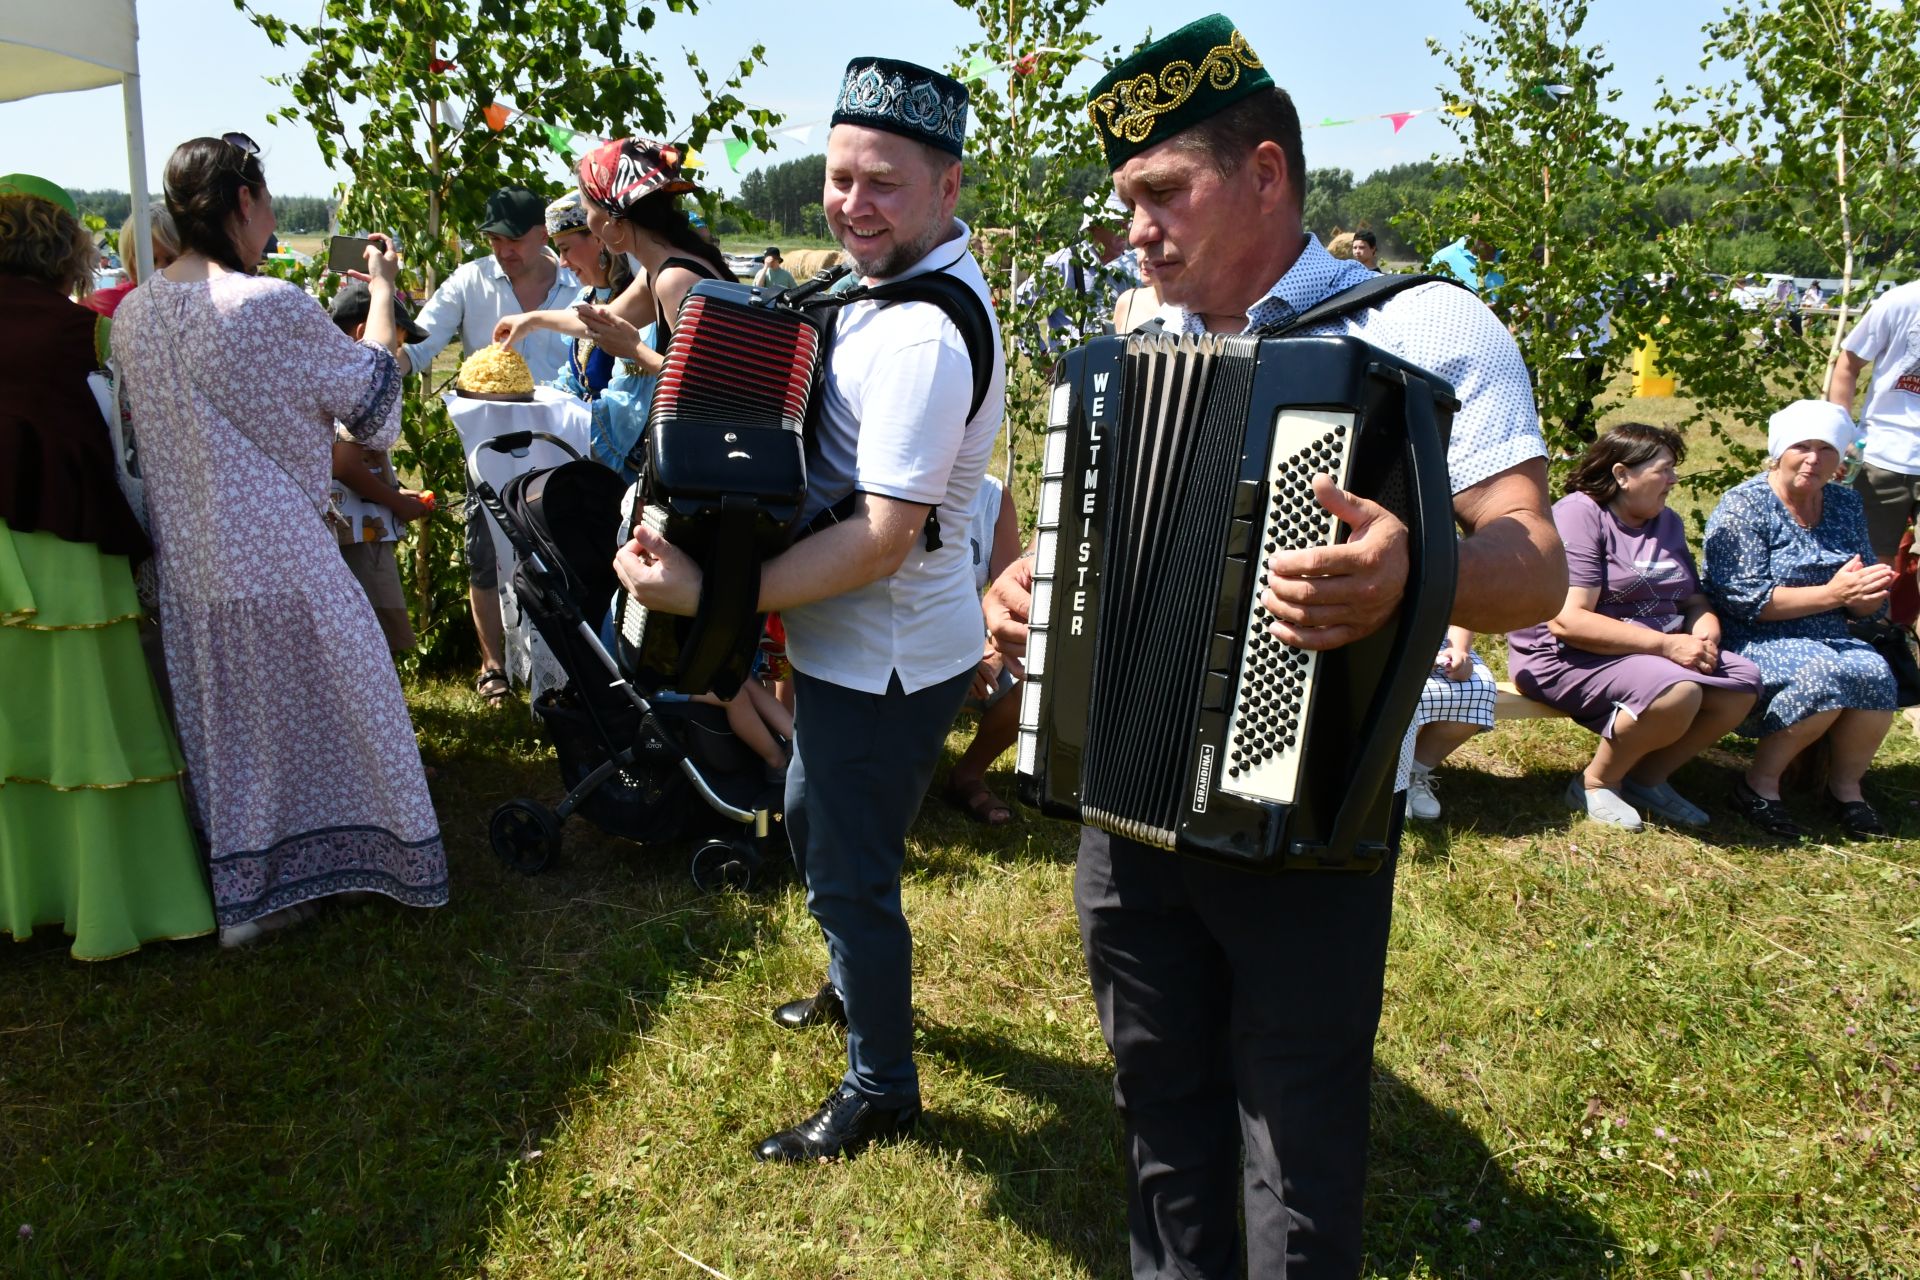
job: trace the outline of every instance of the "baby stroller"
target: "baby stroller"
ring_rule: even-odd
[[[494,853],[529,876],[543,869],[558,850],[562,825],[577,811],[606,832],[644,844],[707,836],[690,860],[692,878],[703,891],[749,887],[765,864],[780,821],[781,786],[766,782],[760,758],[733,737],[721,707],[651,699],[625,679],[595,629],[619,585],[612,567],[625,485],[618,475],[547,432],[521,431],[480,442],[467,457],[468,483],[518,559],[509,579],[521,607],[567,677],[566,683],[537,697],[533,708],[554,739],[566,797],[551,808],[532,798],[511,799],[493,811],[489,833]],[[517,475],[497,489],[480,474],[481,455],[488,451],[524,455],[535,439],[557,446],[574,461]]]

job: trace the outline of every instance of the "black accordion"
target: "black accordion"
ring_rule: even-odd
[[[1457,554],[1445,449],[1456,401],[1445,382],[1354,337],[1183,336],[1142,333],[1097,339],[1063,357],[1051,387],[1018,753],[1021,797],[1044,811],[1167,850],[1257,869],[1375,869],[1388,851],[1398,754],[1451,613]],[[1399,616],[1379,632],[1336,650],[1309,653],[1271,637],[1260,597],[1272,553],[1341,542],[1349,531],[1312,498],[1315,473],[1390,510],[1410,528],[1410,572]]]
[[[702,564],[704,585],[695,617],[654,614],[622,592],[615,597],[616,657],[625,675],[645,687],[732,696],[749,673],[765,619],[757,610],[761,563],[788,546],[807,494],[804,424],[823,377],[826,337],[823,317],[752,286],[709,280],[696,284],[685,299],[652,396],[639,482],[630,493],[623,529],[644,522]]]

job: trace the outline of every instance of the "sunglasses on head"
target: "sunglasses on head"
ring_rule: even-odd
[[[260,155],[260,147],[250,136],[241,132],[228,132],[220,136],[222,141],[237,148],[248,155],[256,157]]]

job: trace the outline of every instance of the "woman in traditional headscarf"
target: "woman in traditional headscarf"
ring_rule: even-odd
[[[1848,411],[1826,401],[1802,400],[1784,407],[1769,420],[1767,470],[1727,491],[1709,518],[1704,541],[1705,587],[1727,620],[1727,647],[1756,663],[1763,681],[1758,704],[1740,732],[1758,738],[1753,764],[1735,789],[1735,804],[1756,824],[1779,838],[1796,838],[1801,832],[1781,798],[1781,774],[1802,751],[1824,737],[1831,746],[1827,791],[1833,814],[1851,837],[1885,836],[1888,830],[1862,793],[1862,779],[1893,721],[1897,687],[1887,663],[1868,643],[1851,635],[1847,621],[1885,612],[1895,574],[1890,566],[1875,563],[1859,494],[1835,480],[1856,431]]]
[[[611,253],[632,255],[645,270],[654,317],[658,322],[656,350],[664,353],[677,324],[680,307],[687,294],[700,279],[736,280],[721,251],[698,233],[678,197],[698,188],[683,174],[680,148],[638,137],[607,142],[584,156],[578,166],[579,190],[587,205],[587,225]],[[636,323],[637,298],[626,306],[580,309],[583,322],[596,336],[615,319]]]

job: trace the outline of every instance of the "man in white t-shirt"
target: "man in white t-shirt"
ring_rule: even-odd
[[[958,326],[933,302],[847,304],[837,321],[803,518],[818,530],[762,566],[760,609],[781,612],[794,674],[797,731],[785,798],[787,829],[830,953],[829,982],[818,994],[776,1009],[775,1020],[790,1028],[845,1021],[849,1069],[819,1110],[757,1144],[756,1159],[811,1163],[905,1134],[919,1118],[919,1086],[912,1056],[911,937],[899,896],[906,837],[982,655],[986,635],[964,534],[1002,416],[1006,374],[995,334],[991,382],[977,412],[972,412],[974,365]],[[963,282],[991,316],[987,282],[968,249],[971,231],[955,218],[968,97],[963,85],[935,71],[891,59],[860,58],[849,64],[832,118],[823,202],[827,220],[861,276],[873,284],[941,270]],[[615,558],[625,588],[649,608],[690,615],[697,606],[702,572],[688,557],[643,527]],[[942,540],[928,521],[936,507],[948,529]]]
[[[1872,380],[1861,417],[1865,462],[1853,484],[1864,500],[1869,537],[1876,559],[1891,563],[1904,530],[1920,506],[1920,280],[1891,289],[1871,305],[1845,340],[1831,377],[1826,398],[1851,413],[1861,371],[1872,365]]]

